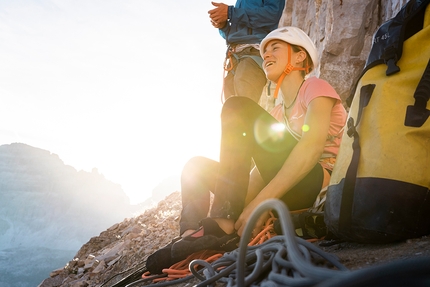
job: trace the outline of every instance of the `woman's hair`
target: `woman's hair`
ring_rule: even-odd
[[[302,63],[302,67],[306,67],[307,65],[310,67],[308,73],[309,73],[313,70],[314,64],[313,66],[313,62],[308,52],[303,47],[296,45],[294,45],[290,44],[292,48],[292,50],[296,53],[300,51],[304,51],[306,54],[306,60]],[[300,71],[303,77],[305,77],[307,73],[305,72],[307,71],[303,70],[301,71]]]

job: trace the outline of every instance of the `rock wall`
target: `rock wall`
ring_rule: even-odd
[[[403,0],[387,0],[383,1],[369,0],[295,0],[286,0],[284,12],[280,22],[280,26],[296,26],[304,30],[314,41],[320,55],[321,65],[315,72],[318,76],[326,80],[333,85],[343,100],[348,97],[352,88],[364,66],[371,47],[373,35],[379,26],[387,20],[393,17],[407,1]]]

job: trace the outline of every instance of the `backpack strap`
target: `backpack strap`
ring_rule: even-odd
[[[355,123],[352,117],[349,118],[347,122],[347,133],[349,137],[354,137],[352,146],[353,152],[351,162],[346,173],[341,202],[339,218],[339,230],[346,230],[350,224],[352,216],[352,210],[354,193],[359,160],[360,159],[361,149],[359,141],[359,135],[356,128],[360,122],[363,110],[368,104],[373,93],[373,91],[376,86],[377,85],[371,84],[361,87],[360,94],[360,98],[357,118]]]
[[[430,2],[430,0],[409,0],[394,17],[380,26],[374,35],[371,50],[364,68],[353,87],[349,96],[346,100],[347,105],[350,107],[356,89],[359,81],[364,74],[370,69],[379,64],[386,64],[387,66],[386,75],[388,76],[396,73],[400,71],[400,69],[397,65],[398,60],[401,58],[403,50],[403,42],[404,42],[423,28],[425,12],[427,6]]]
[[[409,105],[407,108],[405,120],[405,126],[416,127],[421,127],[426,121],[430,115],[430,110],[426,109],[427,104],[430,98],[430,58],[428,63],[421,79],[414,94],[415,101],[414,105]]]

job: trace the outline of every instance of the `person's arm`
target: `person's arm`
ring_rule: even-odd
[[[245,7],[241,8],[233,7],[234,6],[229,7],[229,13],[228,17],[230,22],[234,22],[246,24],[249,28],[258,28],[271,27],[278,24],[279,20],[282,15],[285,3],[285,1],[275,0],[270,0],[268,1],[264,1],[262,7],[253,7],[249,5],[242,5]]]
[[[216,28],[222,28],[226,25],[227,21],[229,18],[229,12],[233,6],[229,6],[223,3],[211,2],[214,7],[215,5],[215,8],[209,11],[208,11],[211,21],[212,25]]]
[[[303,133],[302,137],[294,148],[277,174],[257,195],[245,208],[235,224],[235,228],[240,236],[241,235],[248,219],[257,206],[267,199],[276,198],[280,198],[306,176],[318,162],[323,152],[330,124],[331,110],[335,103],[336,99],[325,97],[318,97],[311,101],[309,105],[305,120],[305,124],[309,127],[308,131]],[[264,222],[264,218],[260,218],[255,229],[260,230]]]
[[[231,23],[235,23],[238,25],[243,25],[248,27],[252,29],[255,28],[263,29],[266,27],[271,30],[275,24],[277,26],[283,11],[285,5],[285,1],[277,0],[270,0],[268,1],[264,1],[263,7],[251,7],[248,5],[244,5],[244,8],[238,8],[234,6],[228,6],[227,18],[228,20],[222,24],[219,24],[219,31],[221,36],[225,39],[227,34],[229,33],[230,25]],[[218,3],[213,3],[214,5]]]

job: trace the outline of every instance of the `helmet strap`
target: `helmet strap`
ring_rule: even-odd
[[[306,73],[308,73],[310,69],[310,65],[309,67],[307,56],[306,59],[306,67],[302,68],[293,66],[291,62],[291,58],[292,50],[291,46],[288,42],[288,62],[283,72],[279,78],[277,82],[274,94],[274,98],[277,99],[279,91],[280,88],[283,80],[284,80],[285,76],[289,74],[293,71],[306,71]]]

